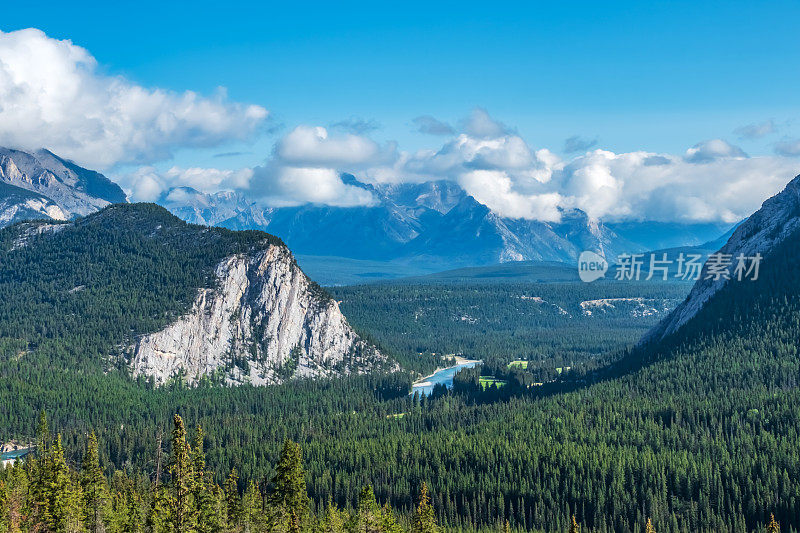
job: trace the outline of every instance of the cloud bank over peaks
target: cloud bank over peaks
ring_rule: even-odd
[[[264,107],[230,102],[222,88],[210,99],[189,91],[181,93],[140,86],[122,77],[103,74],[92,54],[68,40],[51,39],[35,28],[5,33],[0,31],[0,145],[31,151],[45,147],[82,165],[105,170],[119,163],[149,163],[170,158],[175,150],[188,147],[208,147],[253,137],[269,115]]]
[[[376,200],[368,189],[341,180],[341,172],[353,172],[362,182],[378,184],[448,179],[460,184],[470,195],[503,217],[558,221],[566,209],[581,209],[593,218],[605,220],[718,221],[735,222],[755,211],[763,200],[779,191],[796,172],[796,161],[782,157],[749,157],[742,149],[720,138],[698,142],[680,155],[640,151],[620,153],[599,149],[587,150],[566,160],[545,148],[533,149],[514,131],[478,108],[437,149],[426,149],[412,153],[400,151],[394,143],[379,144],[366,135],[332,132],[322,127],[298,126],[277,142],[271,158],[251,171],[206,172],[170,171],[159,183],[187,182],[198,183],[202,174],[206,186],[227,183],[270,205],[296,205],[308,202],[346,207],[374,205]]]
[[[190,187],[204,193],[213,193],[222,190],[243,190],[247,188],[254,175],[254,169],[229,170],[212,168],[186,168],[174,167],[162,172],[151,166],[143,166],[132,172],[114,177],[132,201],[154,202],[160,198],[163,193],[172,188],[179,187]]]
[[[414,182],[444,179],[458,183],[465,191],[503,217],[558,221],[566,209],[581,209],[593,218],[607,221],[644,220],[689,222],[712,221],[736,222],[758,209],[763,200],[778,192],[798,171],[796,159],[772,156],[750,157],[740,148],[722,139],[703,140],[679,155],[641,151],[618,153],[601,149],[588,150],[566,159],[545,148],[533,149],[514,131],[479,109],[459,123],[460,127],[436,149],[426,149],[411,153],[399,150],[394,142],[380,144],[366,135],[328,131],[325,127],[297,126],[277,142],[270,158],[260,167],[235,171],[217,171],[213,169],[172,169],[163,177],[144,172],[139,181],[128,180],[128,190],[134,191],[133,197],[152,197],[159,187],[184,183],[210,192],[219,187],[232,187],[268,205],[280,206],[312,203],[346,207],[375,205],[376,199],[369,188],[341,180],[342,172],[352,173],[367,184]]]

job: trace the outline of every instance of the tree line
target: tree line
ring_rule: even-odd
[[[154,480],[142,475],[130,476],[117,470],[109,479],[100,463],[97,437],[91,432],[79,468],[73,468],[68,464],[60,433],[51,439],[46,416],[41,414],[36,454],[7,468],[0,468],[0,531],[18,533],[97,533],[102,532],[139,533],[224,533],[247,532],[294,533],[438,533],[439,529],[426,483],[421,483],[416,506],[411,516],[399,519],[389,504],[379,505],[371,486],[367,485],[361,489],[356,507],[349,509],[340,509],[330,501],[319,512],[315,512],[308,497],[301,447],[287,438],[284,443],[272,477],[261,484],[252,479],[241,491],[236,468],[231,470],[221,487],[207,466],[204,447],[205,435],[200,425],[190,436],[180,415],[174,415],[169,457],[156,457],[157,465]]]

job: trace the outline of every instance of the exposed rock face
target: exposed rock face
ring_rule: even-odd
[[[64,220],[87,215],[112,203],[121,203],[127,200],[121,188],[99,173],[82,168],[45,150],[29,153],[0,147],[0,227],[21,220],[37,218]]]
[[[734,260],[740,253],[747,257],[752,257],[758,254],[765,256],[776,246],[800,228],[800,175],[791,181],[782,192],[765,201],[760,209],[735,229],[729,239],[718,252],[724,254],[730,254]],[[693,287],[685,301],[644,337],[642,343],[658,340],[675,332],[699,312],[706,302],[729,281],[725,279],[707,279],[707,266],[704,266],[700,277]]]
[[[190,384],[205,375],[215,375],[230,384],[251,383],[255,385],[275,384],[295,376],[327,376],[369,371],[388,366],[386,358],[372,346],[358,337],[346,321],[337,304],[308,280],[285,247],[272,245],[265,249],[246,255],[229,256],[216,269],[217,287],[209,289],[201,289],[189,313],[161,331],[143,337],[134,345],[133,374],[153,377],[158,385],[173,377],[182,373]]]

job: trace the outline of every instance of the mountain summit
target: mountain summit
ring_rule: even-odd
[[[728,240],[717,253],[729,258],[735,264],[737,256],[753,257],[757,254],[766,257],[800,228],[800,176],[796,176],[781,192],[765,201],[761,208],[735,229]],[[706,262],[700,276],[684,302],[682,303],[644,338],[643,342],[661,339],[675,332],[696,315],[712,297],[730,282],[725,275],[720,277],[709,275],[709,262]]]
[[[392,367],[385,356],[354,332],[339,309],[339,304],[303,273],[284,244],[272,235],[255,231],[240,232],[188,224],[154,204],[118,204],[70,222],[28,221],[0,230],[0,298],[5,303],[0,318],[0,355],[25,352],[30,360],[66,368],[109,371],[118,368],[159,385],[175,379],[196,383],[203,378],[229,384],[268,385],[298,377],[335,376]]]
[[[126,196],[120,187],[98,172],[85,169],[46,150],[31,153],[0,147],[0,227],[17,221],[36,218],[64,220],[87,215],[110,204],[126,202]]]
[[[592,250],[614,260],[619,253],[632,253],[660,247],[666,243],[673,245],[697,244],[716,238],[728,228],[724,225],[661,224],[644,221],[621,225],[605,224],[576,209],[562,211],[560,222],[504,217],[470,195],[455,182],[444,180],[415,183],[373,185],[360,182],[352,175],[345,174],[343,178],[348,184],[369,190],[376,200],[371,206],[343,207],[311,204],[276,208],[261,206],[236,193],[205,194],[183,186],[166,192],[158,202],[186,221],[238,229],[257,229],[267,231],[282,238],[297,255],[376,261],[393,261],[405,264],[421,264],[438,270],[516,261],[545,261],[574,262],[583,250]]]

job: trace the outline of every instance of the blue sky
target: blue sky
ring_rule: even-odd
[[[54,40],[68,39],[97,59],[92,78],[123,76],[131,86],[180,94],[189,89],[213,100],[220,86],[227,91],[226,103],[260,106],[269,111],[269,121],[241,126],[247,134],[226,136],[220,131],[195,139],[189,123],[178,141],[164,141],[155,148],[135,146],[135,155],[93,158],[63,142],[67,155],[120,175],[146,163],[162,172],[173,166],[238,170],[263,165],[289,133],[299,126],[323,126],[333,136],[340,121],[355,120],[373,127],[357,132],[378,144],[382,155],[395,142],[401,151],[442,150],[444,140],[418,132],[414,119],[427,114],[452,126],[455,133],[465,131],[464,120],[477,107],[487,110],[493,120],[503,124],[502,134],[522,138],[532,152],[543,147],[567,161],[576,154],[564,153],[565,140],[576,135],[584,149],[602,148],[617,154],[643,150],[685,157],[687,148],[717,138],[732,144],[714,153],[725,157],[760,156],[774,158],[776,149],[800,154],[798,35],[796,27],[800,14],[799,2],[676,2],[428,3],[328,2],[322,3],[144,2],[132,7],[119,3],[17,2],[3,7],[0,29],[5,33],[33,26]],[[541,194],[512,176],[511,190],[528,195]],[[794,159],[778,164],[769,160],[771,172],[790,172]],[[0,133],[0,138],[28,148],[32,141]],[[763,134],[746,136],[740,128],[749,125]],[[759,197],[771,192],[786,176],[779,177]],[[368,170],[360,164],[335,170]],[[541,159],[529,168],[551,165]]]
[[[136,8],[105,2],[82,8],[75,2],[10,3],[3,8],[1,27],[5,31],[32,26],[44,30],[50,37],[67,38],[89,50],[110,72],[121,73],[144,85],[209,93],[224,85],[232,99],[266,106],[281,123],[329,124],[350,116],[377,121],[382,127],[375,136],[396,139],[407,149],[422,147],[428,139],[412,132],[411,118],[427,113],[453,122],[479,105],[518,130],[533,145],[560,148],[565,138],[575,134],[599,139],[601,145],[617,151],[640,149],[677,151],[707,137],[734,137],[732,130],[743,124],[768,119],[793,122],[797,119],[800,71],[797,67],[799,2],[636,2],[473,3],[284,2],[272,3],[138,2]],[[767,151],[766,142],[748,144],[752,151]]]

